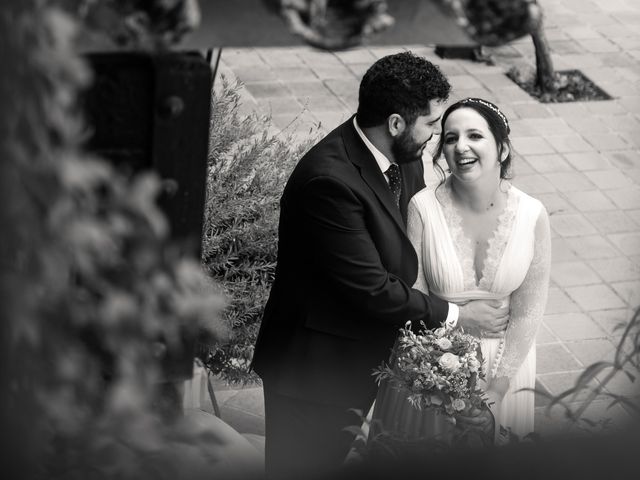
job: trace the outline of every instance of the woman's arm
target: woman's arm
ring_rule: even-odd
[[[535,228],[534,254],[526,276],[520,287],[511,295],[510,310],[510,319],[505,335],[503,356],[496,360],[497,364],[494,368],[494,374],[487,393],[491,399],[502,399],[509,387],[509,379],[516,374],[530,350],[533,344],[546,307],[549,283],[551,250],[549,219],[546,210],[542,206]]]

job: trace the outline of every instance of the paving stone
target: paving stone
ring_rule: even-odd
[[[566,240],[570,247],[579,257],[584,259],[607,258],[616,257],[620,255],[620,252],[607,240],[603,236],[597,235],[592,235],[588,236],[583,236],[568,238]]]
[[[600,361],[613,361],[615,356],[616,345],[606,338],[594,338],[592,339],[584,339],[579,341],[569,342],[565,343],[567,347],[580,362],[586,367]]]
[[[589,170],[600,170],[610,168],[611,164],[607,158],[607,157],[597,152],[585,152],[581,153],[566,153],[562,155],[573,167],[580,171]],[[615,155],[614,153],[606,154],[609,155]]]
[[[571,261],[569,262],[555,262],[552,267],[551,273],[551,277],[556,284],[561,287],[580,285],[586,285],[600,283],[601,279],[589,265],[583,261]]]
[[[497,99],[497,105],[506,104],[512,102],[527,102],[531,100],[531,97],[523,90],[518,86],[514,86],[512,87],[505,87],[497,90],[493,92]]]
[[[351,64],[366,64],[371,65],[378,59],[366,48],[358,48],[351,50],[334,52],[336,57],[344,63],[348,65]]]
[[[277,78],[276,72],[268,66],[264,65],[265,66],[246,66],[234,68],[234,73],[239,80],[245,83],[260,81],[276,80]]]
[[[566,153],[589,152],[593,151],[593,147],[588,143],[579,135],[572,135],[568,135],[550,136],[545,136],[545,140],[554,148],[554,150],[560,153]]]
[[[561,237],[557,237],[552,239],[552,245],[551,249],[552,257],[552,266],[559,262],[570,261],[577,259],[578,257],[567,242],[567,240]]]
[[[585,311],[590,312],[590,311],[611,309],[626,307],[625,303],[621,298],[612,288],[605,284],[595,285],[568,287],[566,289],[567,294]]]
[[[590,420],[593,422],[604,421],[606,420],[608,424],[607,429],[611,431],[612,430],[624,428],[626,430],[634,418],[619,405],[611,406],[611,398],[601,400],[597,399],[592,402],[586,410],[584,414],[585,418]]]
[[[349,64],[347,66],[357,80],[359,82],[360,82],[362,78],[371,65],[367,64]]]
[[[271,48],[267,47],[265,48],[261,48],[256,50],[259,56],[267,63],[273,67],[279,68],[299,66],[303,63],[298,53],[302,52],[297,48]]]
[[[518,156],[515,152],[512,158],[512,167],[511,165],[512,172],[512,176],[531,175],[537,172],[533,169],[528,161],[522,157]]]
[[[587,315],[583,313],[562,313],[564,314],[544,315],[544,324],[563,342],[579,340],[601,338],[605,338],[608,334],[598,324]]]
[[[292,97],[287,97],[285,98],[265,98],[260,102],[261,108],[264,112],[270,115],[293,114],[300,114],[306,108]]]
[[[595,228],[588,222],[582,214],[558,214],[550,217],[551,227],[557,234],[563,237],[585,236],[596,232]]]
[[[628,97],[620,98],[618,102],[623,109],[633,114],[640,114],[640,96],[632,96]]]
[[[482,88],[482,84],[474,77],[470,75],[450,75],[448,78],[451,85],[454,90],[463,89],[475,89]]]
[[[531,125],[532,129],[539,135],[545,136],[550,135],[569,134],[573,133],[573,129],[561,118],[555,117],[549,118],[532,118],[525,121]]]
[[[401,52],[405,50],[404,48],[397,46],[373,46],[368,49],[373,56],[377,59],[381,58],[385,56]]]
[[[475,78],[488,89],[494,91],[492,90],[508,87],[512,87],[514,84],[512,80],[507,77],[504,73],[501,72],[497,73],[476,73]]]
[[[619,297],[623,299],[631,308],[635,309],[640,307],[640,281],[629,281],[627,282],[616,282],[611,284],[612,288],[615,290]]]
[[[640,156],[637,151],[631,150],[626,151],[612,152],[606,152],[606,158],[608,158],[615,167],[622,168],[627,174],[627,170],[631,168],[640,168]]]
[[[586,50],[581,43],[577,43],[575,40],[569,39],[563,39],[561,40],[553,41],[549,41],[549,47],[551,52],[558,55],[581,54],[585,52]]]
[[[608,335],[610,337],[616,338],[621,336],[623,331],[620,327],[626,324],[631,317],[630,309],[626,308],[614,309],[590,312],[590,316],[595,320]]]
[[[598,86],[610,96],[615,98],[629,96],[637,96],[640,92],[640,87],[630,80],[623,80],[609,79],[611,80],[599,82]],[[628,126],[624,131],[630,131]]]
[[[609,199],[598,190],[588,190],[590,191],[568,192],[565,194],[568,199],[576,208],[578,210],[582,212],[588,212],[601,211],[614,210],[615,206]]]
[[[329,111],[323,112],[317,111],[312,114],[318,121],[321,127],[328,131],[330,131],[346,121],[351,115],[345,112],[335,112]]]
[[[577,312],[580,312],[580,307],[558,287],[550,287],[549,289],[547,303],[545,311],[545,315],[561,314]]]
[[[519,175],[512,180],[513,185],[527,193],[535,196],[537,194],[541,193],[556,192],[556,188],[541,175],[534,174],[532,175]]]
[[[279,81],[268,82],[270,81],[265,81],[263,82],[245,82],[245,86],[252,96],[258,100],[266,98],[285,97],[291,97],[291,92],[285,85]]]
[[[567,35],[573,39],[578,40],[601,39],[602,35],[596,30],[587,26],[574,26],[566,27],[564,31],[566,35]],[[584,8],[580,11],[584,12]]]
[[[525,156],[530,155],[538,155],[555,153],[554,147],[541,137],[520,137],[512,139],[515,150],[520,154]]]
[[[558,337],[553,333],[551,331],[544,323],[541,323],[536,336],[536,344],[539,345],[551,343],[558,343],[559,341]]]
[[[332,96],[332,92],[328,90],[322,81],[316,78],[309,80],[299,80],[286,82],[287,88],[298,98],[310,96]]]
[[[560,172],[556,173],[548,173],[543,176],[560,191],[564,192],[583,191],[594,189],[594,186],[584,174],[577,172]]]
[[[305,105],[312,113],[319,112],[343,112],[348,114],[351,113],[343,103],[339,99],[334,96],[305,96],[299,98],[299,101]]]
[[[547,344],[536,346],[537,351],[536,355],[537,361],[537,373],[540,374],[579,370],[583,367],[572,354],[568,352],[566,348],[560,344]]]
[[[586,136],[587,142],[589,143],[599,151],[603,152],[615,150],[621,150],[629,148],[628,142],[619,135],[614,133],[604,133],[602,134],[592,133]]]
[[[321,66],[340,67],[344,67],[344,64],[340,60],[333,52],[328,52],[314,49],[310,50],[301,51],[297,53],[303,62],[310,68]]]
[[[583,117],[588,114],[585,104],[582,102],[569,102],[567,103],[556,103],[548,104],[547,106],[554,114],[563,118],[574,117]]]
[[[221,61],[231,68],[246,66],[247,67],[264,64],[264,60],[262,58],[255,50],[249,49],[242,49],[224,48],[221,55]]]
[[[291,67],[278,67],[274,69],[275,73],[278,78],[286,83],[288,87],[291,87],[291,83],[313,81],[319,82],[319,79],[313,71],[305,66],[293,66]]]
[[[608,128],[614,131],[640,132],[640,122],[633,115],[629,114],[623,115],[604,115],[600,117],[603,123],[607,125]]]
[[[329,79],[324,81],[324,85],[332,92],[339,97],[347,97],[357,95],[359,88],[359,82],[355,79]]]
[[[633,181],[628,178],[624,173],[617,169],[609,169],[607,170],[600,170],[585,172],[585,176],[589,178],[597,187],[604,190],[611,189],[617,189],[631,187],[633,186]]]
[[[575,208],[571,204],[567,202],[565,198],[558,193],[554,192],[555,193],[536,193],[535,197],[543,203],[549,215],[553,215],[565,213],[575,213]]]
[[[620,51],[620,46],[615,43],[603,38],[597,39],[586,39],[581,41],[580,45],[588,51],[588,52],[596,54],[603,53],[612,53]]]
[[[613,190],[609,190],[605,191],[605,194],[610,197],[619,208],[624,209],[637,209],[640,205],[640,187],[634,186],[635,187]]]
[[[607,234],[634,231],[638,231],[638,224],[632,220],[632,218],[623,211],[613,210],[614,211],[592,212],[586,213],[585,216],[590,223],[596,227],[596,229],[602,233]]]
[[[586,106],[587,110],[591,113],[604,115],[611,114],[622,114],[626,111],[614,100],[602,100],[604,101],[586,102]]]
[[[632,261],[631,263],[627,257],[615,257],[617,258],[592,260],[587,263],[607,282],[615,282],[635,280],[640,280],[640,267]]]
[[[534,137],[537,135],[534,129],[530,123],[525,119],[512,119],[509,121],[511,132],[510,136],[512,141],[516,145],[521,142],[520,137]],[[518,147],[517,149],[518,153],[523,153]]]
[[[638,135],[634,132],[620,132],[620,135],[626,142],[628,144],[632,147],[638,149],[640,149],[640,138],[638,138]]]
[[[576,383],[582,373],[581,369],[577,371],[545,374],[538,376],[539,381],[551,394],[557,396],[575,387]],[[592,388],[582,389],[566,398],[569,401],[579,401],[584,400],[589,396],[591,391],[599,383],[595,380],[589,383]]]
[[[580,134],[586,138],[591,134],[598,133],[609,130],[609,127],[599,118],[586,115],[580,117],[572,116],[568,117],[564,117],[566,122],[575,132]]]
[[[311,70],[321,79],[348,78],[355,78],[353,71],[342,64],[338,65],[325,65],[322,64],[318,65],[310,65]]]
[[[634,210],[626,210],[626,215],[630,218],[639,226],[640,226],[640,209],[636,209]]]

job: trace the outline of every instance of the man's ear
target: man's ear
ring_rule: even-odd
[[[395,113],[390,115],[387,119],[387,128],[390,135],[395,138],[397,136],[403,133],[406,128],[406,122],[400,114]]]
[[[507,143],[505,141],[502,145],[500,156],[500,163],[501,163],[506,160],[510,152],[510,149]]]

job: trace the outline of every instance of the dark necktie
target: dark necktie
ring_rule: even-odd
[[[399,204],[401,192],[401,177],[400,170],[398,164],[392,163],[386,172],[389,180],[389,186],[394,197],[396,205],[399,207]]]

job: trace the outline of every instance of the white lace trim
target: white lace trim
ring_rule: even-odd
[[[450,183],[448,182],[443,186],[444,194],[437,196],[441,204],[445,219],[451,235],[461,266],[463,274],[463,282],[465,290],[480,289],[489,291],[492,284],[505,248],[507,244],[516,216],[518,205],[518,196],[514,194],[512,187],[508,183],[507,194],[507,199],[505,207],[498,217],[496,227],[489,238],[480,281],[476,279],[472,241],[466,234],[462,226],[462,218],[458,210],[453,203]]]

